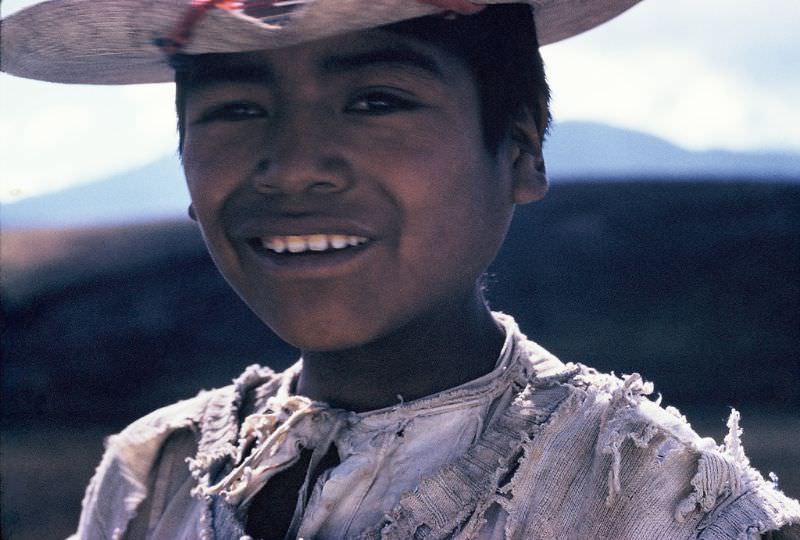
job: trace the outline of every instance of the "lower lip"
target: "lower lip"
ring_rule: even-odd
[[[262,247],[260,242],[252,241],[247,243],[250,252],[255,254],[258,259],[271,273],[291,275],[297,277],[304,275],[311,277],[320,277],[333,273],[345,271],[364,256],[364,254],[374,245],[372,241],[338,250],[316,251],[308,251],[300,253],[292,253],[286,252],[279,254]]]

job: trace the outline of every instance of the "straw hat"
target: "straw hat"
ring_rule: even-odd
[[[165,82],[173,80],[173,71],[168,62],[168,52],[178,50],[186,54],[234,52],[282,47],[346,32],[364,29],[439,12],[443,9],[415,0],[130,0],[50,0],[17,12],[1,21],[2,53],[0,67],[3,71],[16,76],[62,83],[115,84]],[[524,0],[534,8],[539,43],[543,45],[567,38],[597,26],[636,4],[640,0]],[[516,0],[472,0],[475,4],[510,3]]]

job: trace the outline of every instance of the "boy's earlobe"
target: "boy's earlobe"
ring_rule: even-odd
[[[189,204],[187,212],[190,219],[196,222],[197,221],[197,217],[194,208],[192,204]]]
[[[548,186],[540,136],[537,122],[526,106],[512,125],[511,141],[512,177],[513,183],[513,203],[518,204],[524,204],[542,199],[546,194]]]

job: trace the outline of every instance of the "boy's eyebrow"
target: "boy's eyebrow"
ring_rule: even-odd
[[[322,73],[335,74],[385,65],[421,70],[438,79],[445,79],[444,72],[434,58],[422,52],[400,45],[395,45],[382,48],[350,54],[338,54],[325,57],[319,64],[319,68]],[[197,88],[223,82],[249,82],[261,84],[270,84],[276,80],[276,74],[267,62],[244,62],[240,63],[210,62],[197,65],[191,72],[191,86]]]
[[[400,67],[408,67],[422,70],[440,79],[445,79],[444,74],[439,65],[431,56],[408,47],[400,46],[392,46],[359,53],[329,56],[321,62],[321,70],[326,73],[339,73],[372,67],[380,65],[396,65]]]
[[[269,84],[275,80],[275,74],[268,64],[264,63],[252,63],[236,64],[218,63],[204,66],[200,69],[194,71],[191,76],[192,87],[201,87],[221,82],[249,82],[263,84]]]

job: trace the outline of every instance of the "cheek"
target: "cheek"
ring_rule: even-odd
[[[187,130],[182,158],[184,173],[191,199],[201,225],[208,226],[219,220],[219,212],[231,195],[245,186],[263,155],[264,143],[264,133],[255,126],[258,122],[242,122],[227,128],[204,128]]]
[[[200,229],[211,257],[228,282],[236,288],[236,282],[241,280],[237,254],[229,241],[221,219],[222,209],[232,193],[238,190],[247,174],[246,163],[243,159],[241,147],[234,145],[219,145],[196,135],[188,134],[182,158],[184,172],[192,203]]]
[[[414,125],[412,129],[398,129],[372,130],[357,138],[359,146],[353,155],[363,169],[383,183],[385,190],[405,204],[414,207],[435,206],[453,190],[455,177],[461,176],[461,171],[471,160],[474,150],[460,137],[454,135],[454,130],[442,128],[442,122],[430,122],[422,125]]]
[[[420,136],[417,141],[406,139],[393,162],[393,172],[401,179],[392,187],[408,213],[415,213],[417,220],[423,219],[442,224],[452,224],[447,230],[468,228],[475,222],[476,227],[484,221],[493,221],[493,216],[509,208],[508,180],[484,148],[481,141],[460,134],[454,129],[446,132]],[[439,235],[445,232],[434,228],[432,232]],[[387,163],[390,158],[382,157],[381,162]],[[411,221],[408,225],[417,225],[419,221]]]
[[[394,192],[400,201],[402,230],[398,254],[399,279],[430,286],[431,293],[447,292],[472,286],[494,257],[501,244],[509,225],[513,207],[505,193],[507,182],[492,159],[481,153],[482,147],[449,141],[445,144],[432,142],[405,156],[413,156],[398,162],[396,171],[401,171],[403,179]]]

